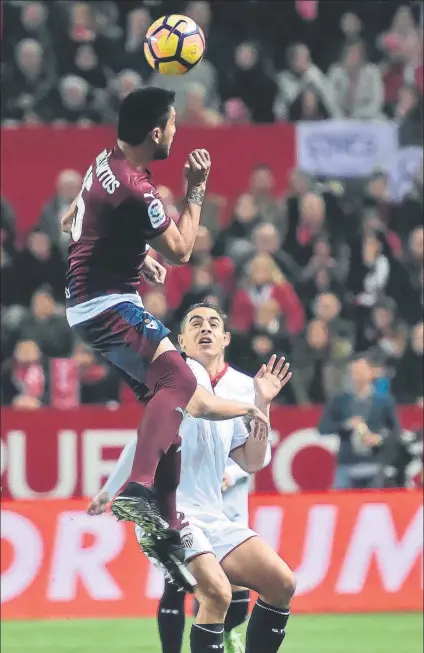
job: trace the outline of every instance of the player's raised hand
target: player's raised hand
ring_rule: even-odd
[[[277,356],[274,354],[269,360],[267,364],[262,365],[254,378],[254,386],[257,397],[267,404],[271,403],[273,399],[277,396],[283,387],[290,381],[292,374],[289,370],[290,364],[285,362],[285,358],[281,357],[277,362]]]
[[[188,160],[185,166],[185,174],[187,181],[189,187],[196,187],[206,183],[211,167],[211,160],[208,151],[203,149],[197,149],[190,153]]]
[[[93,498],[89,505],[87,509],[87,512],[90,516],[103,514],[107,509],[110,499],[109,495],[105,492],[101,492]]]

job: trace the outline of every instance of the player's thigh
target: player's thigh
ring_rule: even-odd
[[[295,590],[295,576],[288,566],[272,548],[258,536],[247,540],[232,550],[221,562],[222,568],[232,585],[244,586],[257,592],[262,596],[271,597],[276,600],[280,598],[291,598]]]
[[[220,608],[225,612],[230,604],[232,596],[232,592],[230,583],[214,554],[210,552],[206,552],[197,556],[188,563],[188,568],[196,580],[197,584],[195,591],[195,596],[199,603],[211,602]]]
[[[121,370],[135,382],[143,383],[146,371],[151,362],[159,355],[165,351],[175,349],[168,337],[170,332],[162,323],[147,312],[141,307],[129,302],[124,302],[107,310],[95,317],[74,327],[76,334],[86,343],[98,351],[117,368]]]

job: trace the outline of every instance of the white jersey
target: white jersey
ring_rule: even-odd
[[[238,418],[215,422],[192,417],[186,414],[180,428],[179,432],[182,438],[181,480],[177,491],[177,509],[190,517],[194,517],[204,521],[212,521],[222,516],[224,509],[221,487],[222,481],[230,452],[245,443],[249,435],[242,418]],[[187,363],[194,374],[199,385],[205,387],[209,392],[213,392],[210,378],[205,368],[199,363],[191,359],[187,359]],[[229,398],[219,391],[219,395]]]

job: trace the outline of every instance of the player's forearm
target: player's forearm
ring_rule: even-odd
[[[231,452],[231,456],[243,470],[249,473],[254,473],[263,469],[266,465],[266,459],[269,445],[268,442],[268,430],[266,426],[260,422],[254,421],[251,433],[243,446]]]
[[[122,486],[126,483],[130,475],[133,463],[137,441],[135,437],[134,440],[130,441],[124,448],[112,472],[105,483],[101,491],[102,492],[106,492],[110,498],[114,497]]]
[[[187,412],[194,417],[201,418],[213,421],[218,421],[251,415],[252,408],[251,404],[247,404],[224,399],[209,392],[201,386],[198,386],[197,389],[186,408]]]
[[[190,258],[194,245],[199,225],[202,205],[206,189],[206,183],[199,186],[188,188],[184,204],[177,227],[181,237],[181,254],[178,260],[182,263],[186,263]]]

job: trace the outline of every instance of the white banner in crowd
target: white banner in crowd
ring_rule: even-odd
[[[395,202],[400,202],[411,189],[415,179],[418,175],[422,175],[421,167],[423,163],[423,148],[416,146],[411,146],[398,149],[393,156],[383,167],[389,176],[389,186],[390,198]]]
[[[391,122],[369,122],[336,120],[332,121],[303,122],[297,123],[297,161],[299,169],[316,176],[324,176],[340,178],[346,177],[362,177],[370,175],[376,168],[382,168],[387,161],[393,157],[398,147],[398,132],[396,124]]]

